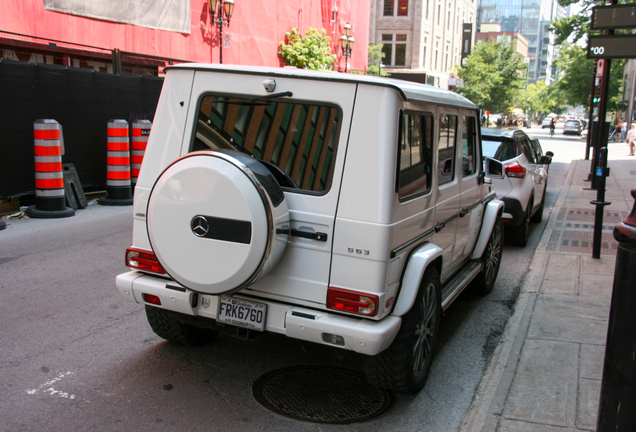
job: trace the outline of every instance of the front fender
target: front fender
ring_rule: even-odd
[[[493,199],[486,204],[484,215],[482,222],[481,230],[471,257],[473,259],[479,259],[483,254],[493,228],[498,218],[500,218],[504,208],[504,204],[501,200]]]
[[[403,276],[399,296],[393,310],[392,315],[397,316],[402,316],[410,310],[414,303],[424,273],[429,265],[442,256],[443,250],[439,247],[431,243],[427,243],[414,250],[410,256]]]

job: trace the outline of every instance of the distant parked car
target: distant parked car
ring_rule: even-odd
[[[502,218],[510,239],[512,243],[521,246],[526,246],[528,239],[530,221],[539,223],[542,219],[548,176],[548,169],[553,153],[549,151],[544,155],[538,139],[527,135],[523,130],[504,130],[482,129],[482,145],[484,156],[494,158],[503,162],[505,175],[503,179],[492,179],[492,187],[498,198],[504,202],[505,206]]]
[[[548,117],[547,117],[542,120],[542,129],[551,127],[550,126],[551,122],[552,119]]]
[[[575,134],[580,136],[583,128],[581,122],[578,120],[568,120],[565,122],[563,134]]]

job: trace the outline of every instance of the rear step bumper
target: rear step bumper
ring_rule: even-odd
[[[290,305],[273,301],[269,299],[257,298],[235,294],[235,297],[257,301],[267,305],[267,312],[264,330],[320,344],[349,350],[368,355],[378,354],[388,347],[396,336],[401,324],[401,318],[390,315],[378,321],[345,316],[325,311]],[[120,293],[126,300],[136,303],[147,304],[142,298],[142,294],[149,294],[159,297],[162,308],[186,315],[216,320],[218,307],[218,296],[199,294],[182,287],[168,279],[150,276],[134,270],[117,276],[116,285]],[[326,342],[333,339],[331,335],[339,336],[345,341],[341,344]],[[208,307],[202,305],[204,298]]]

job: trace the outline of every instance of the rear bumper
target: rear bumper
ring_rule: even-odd
[[[390,315],[378,321],[344,316],[320,310],[286,304],[267,299],[245,296],[238,293],[235,297],[254,300],[267,305],[265,331],[282,334],[290,337],[320,344],[349,350],[368,355],[378,354],[388,347],[395,337],[401,325],[401,318]],[[154,295],[160,298],[162,308],[181,314],[216,321],[218,306],[218,296],[199,294],[182,287],[171,280],[150,276],[134,270],[117,276],[116,285],[121,295],[127,300],[135,303],[146,304],[142,298],[142,293]],[[344,346],[328,343],[323,340],[323,334],[342,336],[344,340]]]

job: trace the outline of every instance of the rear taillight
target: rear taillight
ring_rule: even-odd
[[[159,274],[165,274],[165,271],[158,261],[154,253],[134,248],[130,248],[126,250],[126,255],[125,264],[129,267],[140,270],[143,270]]]
[[[330,287],[327,293],[327,307],[333,309],[371,317],[377,315],[377,308],[379,297],[375,295]]]
[[[505,172],[508,177],[519,178],[524,178],[526,174],[527,170],[516,162],[513,163],[505,165]]]

